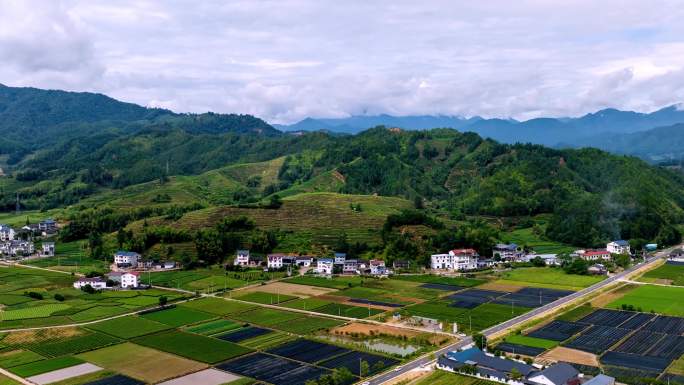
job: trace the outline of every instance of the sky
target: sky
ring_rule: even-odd
[[[646,112],[684,101],[684,1],[577,0],[573,1],[510,0],[332,1],[321,0],[231,1],[198,1],[0,0],[0,84],[104,93],[120,100],[182,112],[250,113],[273,123],[292,123],[307,117],[340,117],[386,113],[396,115],[433,114],[527,119],[542,116],[577,116],[608,107]]]

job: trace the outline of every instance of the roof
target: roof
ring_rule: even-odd
[[[627,241],[623,240],[617,240],[615,241],[611,242],[617,244],[619,246],[629,246],[629,243]]]
[[[525,364],[501,358],[489,356],[477,348],[472,348],[458,352],[448,352],[446,357],[461,362],[472,361],[477,363],[478,367],[484,367],[495,371],[509,373],[515,368],[523,375],[527,376],[535,370],[532,366]]]
[[[347,254],[346,253],[336,252],[334,254],[335,257],[346,257]]]
[[[476,250],[475,250],[471,248],[466,248],[468,249],[455,249],[450,251],[450,253],[452,253],[456,255],[463,254],[475,254],[477,253]]]
[[[331,258],[321,258],[317,260],[319,261],[317,262],[322,263],[333,263],[333,259]]]
[[[131,257],[135,256],[138,257],[141,255],[135,252],[127,251],[118,250],[115,255],[120,256],[126,256]]]
[[[495,245],[495,249],[504,250],[510,250],[514,251],[517,250],[517,244],[513,243],[509,244],[499,244]]]
[[[385,265],[385,261],[384,260],[380,260],[374,259],[369,261],[370,265],[375,266],[380,266]]]
[[[573,379],[579,375],[579,371],[572,366],[566,363],[557,363],[546,368],[539,373],[529,377],[529,379],[533,380],[533,378],[540,376],[544,376],[552,382],[557,385],[565,385],[568,381]]]
[[[102,278],[100,277],[94,277],[90,278],[84,277],[82,277],[78,279],[77,282],[103,282]]]
[[[249,250],[237,250],[237,254],[242,255],[249,255]]]
[[[590,255],[588,256],[595,255],[603,255],[608,254],[610,253],[606,250],[589,250],[585,251],[584,255]]]
[[[600,374],[583,384],[584,385],[613,385],[615,382],[615,378],[602,374]]]
[[[111,276],[121,276],[126,274],[130,274],[135,276],[139,276],[140,273],[136,271],[132,271],[134,272],[111,272],[106,275]]]

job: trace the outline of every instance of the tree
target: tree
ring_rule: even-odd
[[[168,303],[168,298],[165,296],[161,296],[158,298],[159,306],[163,307],[164,306]]]
[[[487,346],[486,342],[486,338],[483,334],[479,333],[477,333],[472,336],[473,340],[478,348],[482,350],[486,349]]]
[[[65,298],[62,294],[56,293],[53,298],[57,301],[61,302],[65,300]]]
[[[510,377],[515,380],[518,380],[522,378],[523,377],[521,372],[516,368],[513,368],[510,373]]]
[[[280,196],[276,194],[275,194],[271,196],[269,202],[269,207],[273,209],[277,209],[281,207],[283,202]]]
[[[536,267],[542,267],[546,266],[546,264],[545,262],[541,257],[537,256],[531,260],[532,265]]]
[[[81,288],[82,291],[89,294],[93,294],[97,291],[89,284],[87,284]]]
[[[367,361],[363,360],[361,360],[360,363],[360,372],[359,372],[361,377],[367,377],[370,371],[369,363]]]

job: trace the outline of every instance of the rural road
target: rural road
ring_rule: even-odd
[[[643,269],[658,260],[668,255],[674,248],[670,248],[661,251],[646,260],[622,272],[591,286],[519,316],[484,330],[481,333],[487,337],[500,333],[508,329],[519,326],[537,317],[542,314],[555,310],[592,293],[607,287],[621,281],[635,272],[639,270]],[[388,372],[383,373],[365,381],[372,385],[378,385],[383,384],[423,365],[430,364],[436,361],[431,355],[426,355]],[[473,342],[470,336],[465,339],[434,352],[434,357],[438,357],[446,352],[457,350],[469,345]]]

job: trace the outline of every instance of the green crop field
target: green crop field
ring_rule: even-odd
[[[313,297],[310,298],[302,298],[284,303],[281,303],[280,306],[287,308],[303,310],[313,310],[322,307],[331,303],[331,301]]]
[[[472,377],[449,372],[441,370],[436,370],[424,378],[420,379],[412,384],[417,385],[496,385],[496,382],[489,381]]]
[[[566,274],[561,268],[535,267],[529,268],[519,268],[508,271],[503,274],[501,282],[504,283],[522,284],[526,286],[532,286],[563,289],[570,290],[578,290],[592,285],[601,281],[604,277],[584,275],[578,275]]]
[[[224,332],[240,328],[243,326],[238,323],[229,320],[223,319],[219,319],[198,324],[184,328],[185,331],[191,332],[196,334],[207,335],[213,335]]]
[[[271,326],[277,329],[288,332],[301,335],[306,335],[322,329],[328,329],[342,325],[345,322],[328,318],[316,317],[307,316],[309,317],[300,318],[293,321],[288,321]]]
[[[58,312],[58,311],[67,309],[71,306],[64,304],[47,304],[13,310],[0,311],[0,321],[5,321],[18,320],[30,318],[39,318],[48,317],[54,313]]]
[[[505,241],[507,243],[515,243],[522,246],[525,245],[531,247],[537,254],[553,254],[570,253],[578,248],[575,247],[556,242],[543,239],[534,233],[532,227],[528,228],[518,229],[504,235]]]
[[[154,348],[184,357],[202,362],[211,363],[215,363],[245,354],[252,350],[233,343],[213,338],[188,333],[171,331],[145,336],[134,340],[135,343]]]
[[[358,299],[365,299],[375,301],[380,301],[388,303],[405,305],[413,303],[406,298],[401,297],[399,294],[395,295],[394,292],[383,289],[380,289],[363,286],[357,286],[351,288],[342,290],[334,293],[334,295],[346,296],[346,297]],[[413,302],[414,303],[420,301],[416,299]]]
[[[357,276],[328,278],[311,276],[296,276],[285,281],[290,283],[335,289],[343,289],[360,285],[362,281],[362,278]]]
[[[378,280],[365,280],[362,287],[381,290],[388,294],[390,298],[398,297],[423,299],[427,300],[431,299],[435,299],[444,294],[444,291],[420,287],[424,283],[406,280],[384,279]],[[387,302],[401,303],[395,300]],[[349,291],[357,290],[357,288],[348,289]]]
[[[43,341],[23,344],[22,346],[35,352],[47,357],[56,357],[88,351],[119,343],[121,340],[103,333],[91,332],[86,334],[64,339]]]
[[[73,366],[78,365],[84,362],[83,360],[70,356],[64,356],[35,362],[13,367],[9,370],[13,373],[24,378],[40,374]]]
[[[1,374],[0,375],[0,385],[20,385],[20,383]]]
[[[659,267],[653,270],[647,272],[638,280],[645,282],[656,282],[659,280],[664,280],[668,281],[673,285],[684,286],[684,265],[676,265],[664,264]]]
[[[85,256],[85,252],[81,247],[81,241],[66,243],[56,243],[56,257],[34,259],[24,263],[28,265],[63,271],[86,273],[93,271],[103,272],[108,270],[109,261],[105,261],[100,259],[95,259]]]
[[[583,305],[575,308],[557,317],[558,320],[568,321],[573,322],[578,320],[590,314],[596,310],[596,309],[589,305]]]
[[[684,301],[681,300],[684,298],[684,288],[650,285],[637,285],[639,286],[630,291],[620,298],[609,304],[605,307],[614,309],[619,308],[624,304],[634,306],[635,309],[640,309],[645,312],[654,312],[662,314],[677,316],[684,316]]]
[[[256,349],[265,350],[271,347],[277,346],[296,339],[297,338],[288,333],[282,332],[277,331],[259,336],[246,340],[240,342],[239,344],[247,347],[252,349]]]
[[[256,308],[256,305],[252,305],[218,298],[213,298],[209,297],[191,301],[180,304],[179,307],[189,308],[217,315],[227,315],[245,312]]]
[[[558,342],[550,340],[538,338],[530,337],[518,334],[509,336],[504,340],[507,342],[522,345],[546,349],[550,349],[558,345]]]
[[[178,327],[184,325],[196,323],[216,317],[213,315],[192,309],[181,307],[176,307],[169,309],[157,311],[141,315],[143,318],[161,323],[175,327]]]
[[[417,282],[422,283],[431,283],[447,285],[451,285],[465,287],[471,287],[479,285],[485,282],[484,280],[476,279],[472,278],[456,277],[448,277],[433,275],[397,275],[392,277],[393,280],[397,280]]]
[[[13,350],[11,351],[0,352],[0,368],[9,368],[33,362],[40,361],[45,358],[39,354],[29,350]]]
[[[219,267],[213,267],[186,271],[176,271],[157,272],[151,274],[151,283],[155,285],[194,291],[216,291],[226,289],[235,289],[252,283],[270,280],[283,277],[285,272],[264,272],[259,270],[240,272],[227,272],[223,269]]]
[[[238,320],[259,325],[270,326],[304,317],[302,314],[291,312],[267,308],[258,308],[256,309],[242,313],[233,315],[230,317]]]
[[[527,312],[532,309],[517,306],[513,308],[511,306],[487,303],[470,310],[450,306],[450,301],[431,301],[408,307],[404,311],[408,314],[450,322],[458,324],[459,330],[468,333],[477,332]]]
[[[244,301],[253,302],[263,304],[277,304],[286,302],[294,300],[300,298],[295,296],[282,294],[278,294],[263,292],[250,292],[242,294],[237,294],[233,296],[233,298]]]
[[[146,319],[146,318],[135,316],[125,316],[88,325],[87,328],[114,336],[123,339],[128,339],[137,337],[148,334],[170,329],[172,327],[165,324]]]
[[[320,313],[361,319],[370,317],[377,314],[383,313],[386,311],[367,307],[357,306],[353,306],[345,304],[335,303],[330,303],[330,304],[314,309],[315,312]]]

